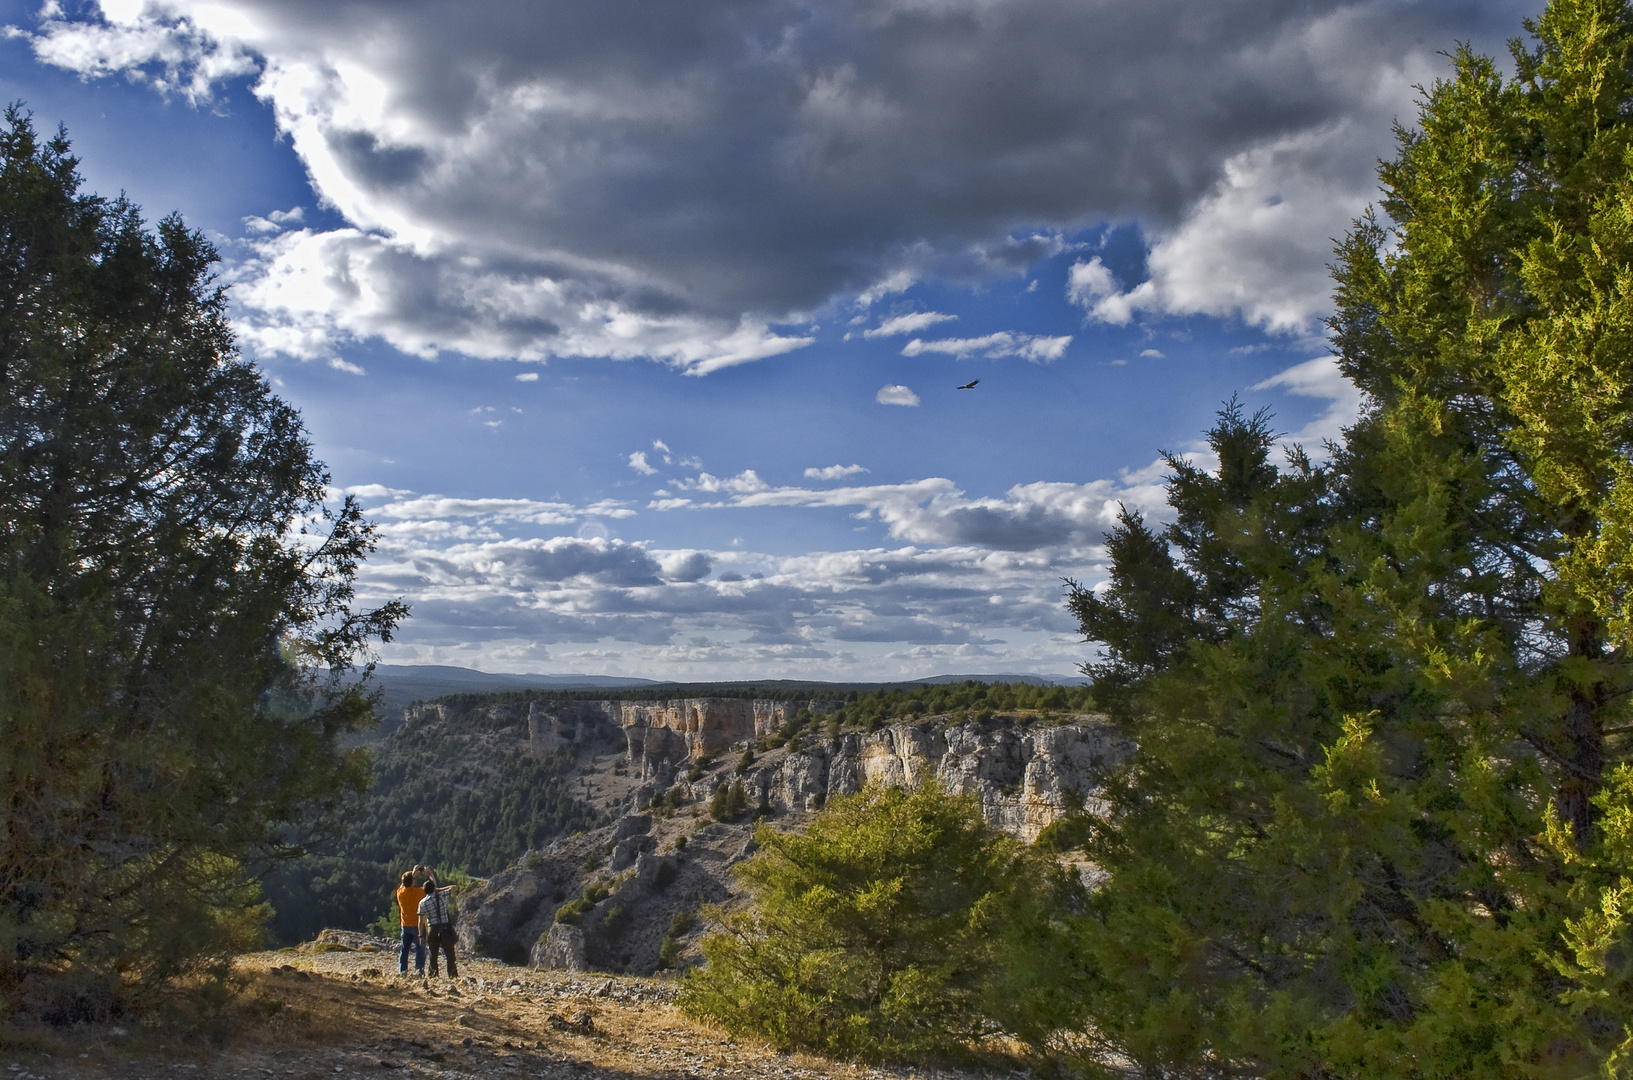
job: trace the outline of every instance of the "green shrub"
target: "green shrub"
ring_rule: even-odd
[[[571,925],[576,924],[582,916],[594,907],[594,902],[582,896],[562,904],[557,910],[554,917],[554,922]]]
[[[710,812],[717,821],[730,821],[742,816],[747,809],[747,796],[743,781],[739,779],[729,786],[722,784],[717,786],[711,799]]]
[[[660,945],[659,956],[659,966],[664,969],[673,968],[683,948],[678,939],[685,934],[695,925],[696,916],[688,910],[675,913]]]
[[[630,912],[625,908],[619,905],[615,905],[606,912],[602,919],[602,926],[606,933],[615,936],[621,935],[629,926],[632,920]]]
[[[1066,880],[1050,860],[987,828],[973,796],[951,797],[929,784],[914,792],[877,787],[830,803],[802,836],[758,829],[761,852],[735,871],[755,895],[750,909],[738,913],[708,912],[721,928],[701,943],[708,965],[687,977],[680,1003],[687,1014],[791,1048],[805,1048],[835,1056],[887,1059],[959,1056],[995,1027],[1040,1045],[1055,1027],[1073,1023],[1069,973],[1073,968]]]

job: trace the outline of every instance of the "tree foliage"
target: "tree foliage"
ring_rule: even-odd
[[[950,797],[932,784],[911,792],[876,786],[830,803],[802,835],[762,827],[755,836],[762,849],[736,872],[755,894],[751,908],[728,916],[713,910],[720,929],[701,943],[708,966],[688,974],[681,1007],[736,1032],[753,1032],[785,1047],[802,1047],[837,1055],[896,1059],[956,1055],[1001,1025],[1014,1030],[1053,1026],[1035,1019],[1061,981],[1027,980],[1026,959],[1049,953],[1062,937],[1056,917],[1066,880],[1016,842],[987,828],[973,796]]]
[[[1400,131],[1400,155],[1381,169],[1384,215],[1362,219],[1340,248],[1333,340],[1342,370],[1366,393],[1367,411],[1320,467],[1296,452],[1277,470],[1269,421],[1229,405],[1211,435],[1216,470],[1170,458],[1173,523],[1157,531],[1129,513],[1108,538],[1115,569],[1100,595],[1074,586],[1070,606],[1105,656],[1090,667],[1102,705],[1126,723],[1141,750],[1107,796],[1113,812],[1085,846],[1111,877],[1090,902],[1085,1032],[1157,1075],[1456,1077],[1623,1075],[1633,1068],[1633,946],[1627,921],[1633,782],[1627,758],[1633,462],[1633,18],[1619,1],[1557,0],[1514,48],[1515,77],[1465,49],[1455,55],[1455,76],[1427,90],[1416,129]]]
[[[66,137],[39,138],[26,115],[13,106],[0,129],[0,762],[4,795],[0,841],[0,1001],[9,1009],[25,1002],[67,1019],[105,1014],[133,987],[147,987],[255,938],[259,922],[245,867],[333,831],[365,780],[362,757],[336,751],[336,737],[371,718],[369,697],[341,671],[405,613],[400,605],[354,611],[352,581],[373,537],[353,503],[326,510],[327,476],[312,454],[298,417],[235,352],[222,291],[211,284],[212,247],[173,216],[150,231],[129,202],[82,194]]]

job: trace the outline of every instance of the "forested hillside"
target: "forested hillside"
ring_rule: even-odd
[[[599,813],[573,797],[569,786],[576,762],[569,752],[535,755],[524,748],[526,704],[488,709],[480,695],[470,695],[444,707],[445,718],[404,726],[373,747],[372,785],[343,840],[329,851],[314,854],[275,871],[266,881],[266,894],[275,911],[273,934],[282,943],[307,938],[326,925],[359,930],[385,913],[399,873],[417,863],[485,875],[506,866],[528,849],[542,847],[557,836],[597,824]]]

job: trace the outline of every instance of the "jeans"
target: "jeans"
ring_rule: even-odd
[[[430,954],[431,978],[438,978],[438,950],[446,952],[447,977],[451,979],[457,978],[457,970],[455,958],[455,938],[452,925],[442,928],[431,926],[428,933]]]
[[[417,926],[402,925],[402,939],[399,957],[399,973],[406,973],[410,948],[414,949],[416,973],[424,973],[426,958],[426,950],[425,945],[420,939]]]

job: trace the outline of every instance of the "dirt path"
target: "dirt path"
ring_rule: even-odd
[[[461,979],[432,981],[397,975],[395,954],[347,952],[299,955],[287,951],[243,956],[236,966],[246,985],[215,1034],[112,1024],[48,1034],[0,1049],[0,1080],[203,1080],[207,1078],[310,1080],[384,1076],[598,1078],[658,1078],[775,1077],[790,1080],[970,1080],[1006,1074],[859,1066],[802,1055],[786,1055],[764,1045],[735,1039],[687,1019],[673,1006],[674,984],[663,980],[535,971],[478,960],[460,963]]]

